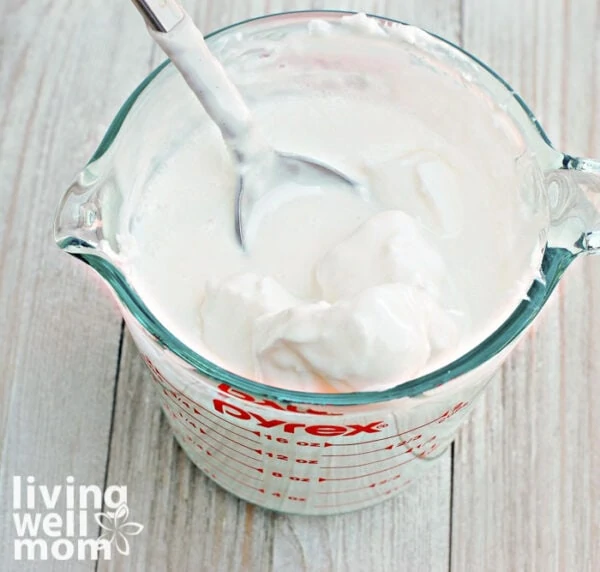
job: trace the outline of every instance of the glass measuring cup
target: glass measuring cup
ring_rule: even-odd
[[[522,174],[533,179],[535,198],[547,211],[546,246],[541,266],[544,281],[533,282],[525,299],[499,327],[479,345],[444,368],[386,391],[339,394],[314,394],[284,390],[259,384],[232,374],[192,351],[163,326],[128,282],[114,240],[125,213],[128,196],[161,155],[165,137],[180,137],[190,127],[170,114],[168,133],[159,132],[160,92],[174,78],[169,67],[162,66],[140,86],[117,115],[98,151],[62,200],[56,222],[56,238],[60,247],[94,267],[113,289],[133,338],[154,375],[162,406],[179,442],[196,465],[223,487],[242,498],[271,509],[306,514],[327,514],[363,508],[388,497],[419,477],[447,447],[487,381],[540,310],[570,263],[579,255],[600,248],[600,163],[574,158],[555,151],[525,104],[496,74],[475,59],[454,47],[451,62],[457,72],[475,78],[492,99],[504,105],[515,127],[522,133],[530,153],[535,154],[536,169]],[[276,31],[278,27],[319,18],[336,20],[341,14],[314,12],[277,15],[242,23],[212,35],[208,42],[216,44],[242,29]],[[436,41],[446,50],[448,45],[442,39]],[[426,36],[415,32],[416,40]]]

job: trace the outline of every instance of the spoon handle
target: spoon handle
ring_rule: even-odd
[[[240,162],[248,161],[250,155],[264,151],[266,144],[259,137],[252,125],[251,114],[237,88],[229,78],[220,62],[210,51],[200,30],[196,27],[191,18],[175,0],[133,0],[148,22],[149,33],[179,71],[206,111],[219,128],[225,141]]]
[[[168,32],[174,28],[179,23],[183,17],[183,12],[181,7],[176,1],[162,0],[132,0],[134,4],[143,16],[149,28],[158,32]]]

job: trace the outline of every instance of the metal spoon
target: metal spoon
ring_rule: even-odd
[[[312,158],[275,150],[263,139],[253,122],[251,113],[238,90],[228,77],[220,62],[211,53],[202,36],[190,17],[176,0],[132,0],[146,20],[150,34],[180,72],[211,118],[219,128],[224,139],[236,159],[238,175],[235,209],[235,232],[241,247],[245,249],[249,240],[248,233],[252,212],[259,201],[273,190],[285,184],[293,183],[297,187],[311,189],[334,185],[345,187],[364,194],[364,188],[356,181],[330,166]]]

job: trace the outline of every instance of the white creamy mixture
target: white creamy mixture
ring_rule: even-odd
[[[539,268],[541,245],[530,196],[519,171],[525,146],[517,129],[478,87],[441,59],[431,56],[418,31],[398,26],[383,30],[376,22],[359,15],[333,25],[323,21],[295,27],[284,34],[258,32],[212,45],[239,86],[266,138],[275,148],[314,157],[362,181],[369,191],[368,201],[347,190],[321,188],[302,193],[283,188],[259,215],[258,230],[247,253],[240,249],[234,233],[235,166],[221,136],[176,75],[165,73],[165,94],[177,94],[176,112],[192,129],[176,143],[139,185],[120,233],[130,281],[151,310],[172,333],[197,352],[232,372],[269,384],[305,391],[356,391],[386,388],[433,370],[458,357],[496,329],[524,297]]]

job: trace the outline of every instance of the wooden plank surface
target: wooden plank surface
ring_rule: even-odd
[[[72,474],[78,483],[104,484],[121,319],[103,289],[84,268],[58,250],[52,236],[51,225],[59,199],[92,152],[121,102],[149,70],[149,45],[140,35],[123,42],[126,30],[140,24],[125,2],[112,2],[108,11],[103,0],[75,4],[67,0],[38,0],[31,2],[3,1],[0,22],[0,260],[0,534],[0,570],[42,569],[43,564],[17,566],[12,557],[13,526],[10,508],[13,475],[34,476],[39,484],[64,484],[67,476]],[[93,563],[72,562],[61,565],[60,570],[93,570]]]
[[[458,571],[536,570],[551,571],[592,571],[600,567],[600,359],[600,259],[579,260],[568,272],[541,321],[508,361],[455,446],[452,545],[452,569]],[[600,52],[600,7],[597,2],[582,0],[509,0],[502,2],[464,1],[464,46],[483,58],[514,86],[535,111],[558,149],[574,154],[600,155],[600,123],[598,119]]]
[[[362,512],[328,518],[283,516],[245,504],[220,490],[191,465],[174,442],[154,398],[149,377],[127,333],[120,345],[121,321],[100,281],[55,248],[49,227],[64,188],[88,158],[126,95],[162,58],[147,37],[134,10],[125,1],[5,0],[0,29],[0,396],[0,570],[93,570],[91,562],[49,562],[18,566],[12,559],[11,480],[14,475],[34,475],[40,484],[61,484],[69,474],[82,484],[128,484],[132,517],[146,527],[132,542],[131,554],[98,566],[99,570],[315,571],[422,570],[595,570],[600,563],[600,412],[600,268],[597,260],[583,260],[571,270],[539,325],[510,358],[456,444],[454,463],[448,453],[433,473],[395,500]],[[205,32],[247,17],[281,10],[319,8],[364,10],[409,21],[463,43],[518,88],[562,151],[600,156],[600,60],[600,10],[595,0],[483,0],[186,0],[187,7]]]

